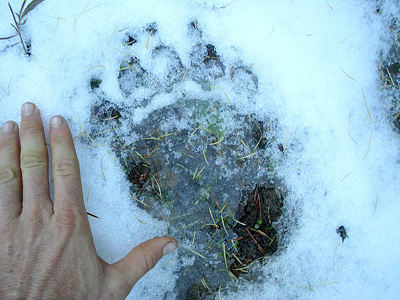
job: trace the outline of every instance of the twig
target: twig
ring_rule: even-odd
[[[262,255],[265,256],[266,252],[265,254],[265,251],[254,237],[251,233],[249,229],[247,227],[246,230],[255,244]]]

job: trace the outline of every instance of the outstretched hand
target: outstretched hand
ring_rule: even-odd
[[[97,255],[83,201],[79,165],[70,131],[65,120],[59,116],[53,117],[50,122],[50,144],[52,156],[52,174],[54,185],[54,198],[52,202],[49,192],[48,156],[43,126],[38,108],[33,103],[25,103],[22,108],[20,136],[18,125],[11,121],[5,123],[0,133],[0,299],[123,299],[128,295],[135,283],[157,263],[163,256],[175,250],[177,242],[174,238],[162,237],[149,240],[136,247],[123,259],[111,265],[105,262]]]

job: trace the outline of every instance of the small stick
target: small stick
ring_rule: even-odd
[[[246,226],[246,230],[249,234],[255,244],[262,255],[265,256],[266,252],[265,254],[265,251],[254,237],[251,233],[249,229]]]

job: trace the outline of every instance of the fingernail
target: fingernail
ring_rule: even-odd
[[[163,256],[164,256],[174,251],[177,247],[176,243],[170,242],[166,244],[163,249]]]
[[[22,113],[24,116],[28,116],[32,114],[35,108],[35,105],[32,103],[28,102],[24,104],[23,103],[22,109]]]
[[[56,128],[61,126],[63,122],[63,121],[62,117],[58,116],[54,116],[50,121],[50,123],[51,127]]]
[[[15,127],[15,123],[11,121],[8,121],[4,123],[2,127],[2,132],[5,133],[9,133],[13,131]]]

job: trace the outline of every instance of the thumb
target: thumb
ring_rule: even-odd
[[[124,258],[110,266],[111,270],[111,286],[117,288],[119,294],[124,293],[125,297],[127,296],[137,281],[156,265],[159,260],[164,256],[175,250],[178,244],[174,238],[168,237],[158,237],[142,243],[130,251]]]

